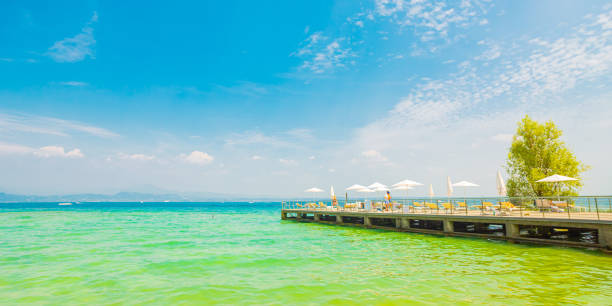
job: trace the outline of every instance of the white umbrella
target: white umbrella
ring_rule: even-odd
[[[315,187],[311,188],[308,189],[304,191],[306,192],[311,193],[316,193],[323,192],[323,190]]]
[[[409,190],[414,189],[413,187],[409,186],[399,186],[392,188],[395,190]]]
[[[318,193],[323,192],[323,190],[315,187],[311,187],[313,188],[310,188],[306,190],[305,191],[305,192],[312,193],[313,193],[313,202],[315,201],[314,197],[314,193]]]
[[[365,188],[357,190],[357,192],[366,193],[370,193],[375,192],[375,191],[368,188]]]
[[[479,185],[466,181],[460,181],[460,182],[452,184],[453,187],[479,187]]]
[[[387,188],[387,186],[378,182],[376,182],[368,186],[367,187],[367,188],[372,189],[383,188]]]
[[[345,189],[345,190],[349,191],[354,190],[358,190],[366,188],[367,190],[367,188],[368,187],[357,184],[355,184],[351,186]]]
[[[383,194],[390,189],[385,185],[378,183],[376,183],[369,186],[367,186],[371,189],[376,192],[383,192]],[[373,187],[371,186],[375,185],[377,186]],[[379,184],[377,185],[375,184]]]
[[[413,187],[405,185],[401,185],[396,187],[392,188],[395,190],[409,190],[413,189]],[[409,196],[407,191],[407,197]]]
[[[334,190],[333,186],[331,186],[331,188],[330,193],[332,202],[332,206],[337,206],[334,204],[337,204],[337,200]]]
[[[375,191],[368,188],[365,188],[357,190],[357,192],[364,193],[374,193]],[[366,208],[364,203],[364,207],[363,205],[362,208]],[[365,202],[367,202],[365,198],[364,201]]]
[[[507,195],[507,190],[502,176],[500,171],[498,169],[497,173],[497,177],[496,181],[497,185],[497,189],[498,195],[502,197],[506,197]]]
[[[367,190],[367,187],[357,184],[355,184],[345,189],[347,191],[355,191],[366,188]],[[346,200],[348,203],[348,193],[346,193]]]
[[[578,181],[578,179],[560,175],[556,174],[553,175],[542,179],[541,179],[535,182],[550,182],[555,183],[555,184],[558,188],[558,184],[559,182],[572,181]],[[559,198],[559,193],[558,195],[558,200]]]
[[[394,186],[392,187],[406,186],[411,187],[416,186],[420,186],[424,185],[418,182],[406,179],[406,180],[401,181],[391,186]]]
[[[454,192],[453,187],[453,185],[451,181],[450,176],[447,176],[447,195],[448,197],[452,196],[453,192]]]
[[[556,174],[539,180],[535,182],[555,182],[573,181],[577,181],[578,179],[560,175]]]
[[[454,187],[477,187],[480,185],[466,181],[461,181],[459,182],[451,185]],[[465,196],[466,190],[464,190],[464,198],[466,195]],[[467,202],[466,205],[467,207]]]

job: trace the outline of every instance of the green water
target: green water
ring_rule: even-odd
[[[107,209],[96,207],[85,209],[60,208],[0,210],[0,304],[34,303],[39,304],[103,304],[118,303],[141,304],[321,304],[451,304],[582,304],[603,305],[612,303],[612,257],[595,251],[554,247],[527,246],[485,240],[402,233],[286,221],[281,221],[277,204],[256,208],[241,207],[228,209],[204,206],[188,208],[127,208]]]

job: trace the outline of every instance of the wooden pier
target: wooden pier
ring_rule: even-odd
[[[559,217],[550,214],[522,216],[511,215],[507,216],[438,214],[368,211],[345,211],[321,208],[317,209],[282,208],[281,213],[282,220],[293,220],[303,222],[314,222],[338,225],[358,226],[368,228],[376,228],[397,231],[472,237],[506,240],[519,243],[523,242],[541,244],[577,247],[597,248],[612,253],[612,214],[602,216],[598,215],[598,219],[593,219],[585,215],[583,219],[577,214],[573,214],[571,219]]]

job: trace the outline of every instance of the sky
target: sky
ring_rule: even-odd
[[[444,195],[447,175],[454,181],[468,180],[481,186],[458,192],[468,195],[494,195],[496,171],[502,171],[516,124],[526,114],[540,121],[552,120],[564,131],[563,139],[579,159],[593,168],[584,174],[583,194],[612,194],[612,158],[612,5],[607,1],[421,1],[417,0],[329,1],[150,1],[145,4],[127,1],[6,1],[0,6],[0,192],[45,195],[76,193],[112,193],[123,191],[213,192],[230,194],[290,197],[304,196],[304,190],[311,187],[343,189],[353,184],[394,183],[407,178],[432,186],[437,194]],[[427,195],[428,187],[411,189],[413,196]]]

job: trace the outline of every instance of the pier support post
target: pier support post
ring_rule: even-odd
[[[454,226],[453,222],[446,219],[444,219],[443,222],[443,231],[446,232],[454,232]]]
[[[303,219],[303,214],[301,213],[297,213],[296,216],[296,218],[298,221]]]
[[[401,223],[400,227],[402,228],[409,229],[410,227],[410,219],[405,218],[401,218],[400,221],[400,225]]]
[[[343,219],[341,215],[336,215],[336,222],[339,223],[343,223]]]
[[[506,233],[506,237],[513,238],[519,237],[520,235],[519,226],[518,224],[510,223],[506,223],[505,225]]]
[[[603,227],[603,226],[598,229],[598,236],[599,244],[600,244],[605,247],[609,250],[612,250],[612,227]]]
[[[401,228],[402,223],[402,219],[400,218],[396,218],[395,220],[395,224],[396,228],[399,228],[397,229]]]
[[[367,216],[364,216],[364,225],[367,226],[372,226],[371,218]]]
[[[282,220],[286,220],[287,218],[287,213],[285,212],[281,212],[281,218]]]
[[[318,214],[314,214],[314,220],[315,222],[319,222],[320,220],[320,216],[322,215]]]

